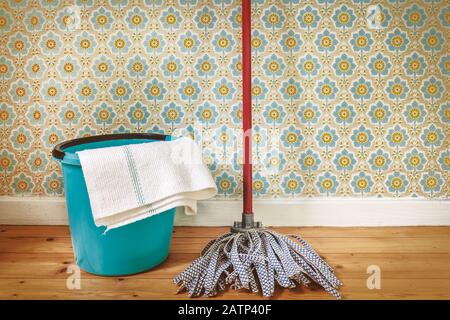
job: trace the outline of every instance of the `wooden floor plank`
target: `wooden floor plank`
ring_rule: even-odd
[[[81,298],[85,292],[94,293],[101,295],[106,292],[131,295],[136,294],[142,297],[154,299],[174,299],[187,298],[185,294],[176,295],[176,286],[167,279],[163,279],[101,278],[99,279],[82,279],[80,291],[67,289],[65,279],[29,279],[25,280],[9,279],[0,279],[0,299],[10,297],[14,294],[21,295],[31,295],[38,292],[49,293],[58,292],[71,298]],[[381,297],[403,297],[411,299],[428,299],[432,298],[450,299],[450,279],[443,280],[433,279],[384,279],[381,283],[381,290],[371,290],[367,288],[365,279],[346,279],[341,291],[343,298],[350,299],[360,299],[361,297],[369,299],[377,299]],[[333,298],[317,287],[311,288],[302,287],[290,290],[278,289],[273,298],[278,299],[308,299],[312,298],[331,299]],[[234,299],[261,298],[258,294],[251,294],[243,290],[228,290],[218,298]]]
[[[429,279],[450,279],[450,254],[389,254],[379,253],[373,254],[360,253],[356,254],[326,254],[326,260],[336,271],[341,278],[367,278],[367,267],[371,265],[378,265],[382,271],[382,277],[393,278],[414,279],[418,278]],[[67,278],[67,267],[73,263],[73,254],[0,254],[0,277],[4,279],[14,278],[19,279],[44,279]],[[180,272],[196,258],[198,254],[171,253],[166,261],[150,271],[131,276],[129,277],[137,279],[164,278],[171,279]],[[83,272],[82,278],[98,278],[98,276]]]
[[[420,238],[424,237],[429,238],[450,238],[450,228],[446,227],[355,227],[271,227],[270,229],[286,234],[296,234],[303,237],[314,238],[320,238],[337,237],[344,238],[348,237],[353,238],[383,237],[387,234],[392,238]],[[0,225],[0,237],[42,237],[43,235],[54,238],[61,237],[70,237],[70,232],[68,226],[24,226]],[[229,227],[174,227],[173,237],[208,238],[213,238],[229,231]]]
[[[388,233],[390,238],[420,238],[424,237],[429,238],[433,237],[440,238],[450,238],[450,228],[446,227],[396,227],[269,227],[273,230],[285,234],[296,234],[302,237],[309,238],[331,238],[335,237],[344,238],[354,238],[385,237]],[[194,238],[201,237],[209,237],[213,238],[229,231],[229,227],[212,228],[196,227],[184,227],[174,229],[174,237],[190,237]]]
[[[283,233],[300,233],[318,251],[335,270],[340,279],[345,283],[342,289],[343,297],[349,299],[450,299],[450,228],[442,227],[400,228],[276,228]],[[67,227],[41,226],[26,227],[16,226],[0,226],[0,299],[35,299],[39,298],[66,299],[186,299],[186,295],[174,295],[176,288],[171,281],[172,277],[181,271],[195,258],[206,242],[222,232],[226,228],[175,228],[174,236],[169,257],[165,262],[151,271],[127,277],[99,277],[82,272],[82,290],[70,290],[66,289],[67,266],[73,263],[70,235]],[[317,288],[288,290],[278,290],[273,298],[281,299],[332,299],[329,295]],[[380,266],[382,286],[381,290],[369,290],[366,285],[367,274],[366,270],[369,265]],[[217,298],[222,299],[260,299],[260,295],[255,295],[242,291],[230,290]]]
[[[375,253],[379,252],[390,253],[447,253],[450,246],[450,238],[391,238],[383,237],[357,238],[341,237],[325,238],[312,238],[304,237],[318,252],[323,254],[334,253]],[[54,237],[34,237],[30,238],[20,237],[4,237],[0,238],[0,252],[9,253],[68,253],[72,252],[71,243],[70,238],[55,238]],[[172,238],[171,252],[178,253],[199,253],[211,238],[186,238]]]

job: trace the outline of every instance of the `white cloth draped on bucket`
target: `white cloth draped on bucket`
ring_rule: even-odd
[[[108,230],[122,226],[148,217],[178,206],[184,206],[186,214],[196,214],[197,208],[197,201],[212,197],[218,192],[213,179],[207,167],[203,164],[201,150],[190,138],[181,138],[170,141],[161,141],[87,150],[76,152],[80,160],[88,191],[94,221],[97,226],[106,226]]]

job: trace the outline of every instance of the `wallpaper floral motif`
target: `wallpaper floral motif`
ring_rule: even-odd
[[[428,0],[413,1],[253,0],[253,36],[254,188],[255,195],[268,198],[334,196],[448,198],[450,173],[450,106],[449,102],[450,72],[450,5],[448,1]],[[205,159],[218,184],[221,197],[234,198],[240,195],[241,67],[240,0],[8,0],[0,2],[0,195],[61,195],[63,191],[59,165],[51,157],[50,151],[57,142],[82,136],[122,132],[162,132],[193,136],[202,146]]]

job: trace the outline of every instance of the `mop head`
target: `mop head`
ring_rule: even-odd
[[[273,295],[276,283],[285,288],[293,288],[298,285],[308,285],[312,281],[323,287],[325,291],[340,299],[340,295],[337,289],[342,284],[334,274],[332,269],[312,248],[306,241],[295,235],[286,236],[267,229],[249,229],[248,231],[227,233],[214,240],[210,241],[196,260],[173,280],[180,287],[178,292],[186,290],[190,297],[203,296],[210,297],[225,289],[228,284],[235,289],[245,288],[255,293],[261,290],[263,296],[268,297]]]

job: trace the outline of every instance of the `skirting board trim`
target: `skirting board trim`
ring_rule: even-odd
[[[276,200],[256,200],[254,206],[255,218],[267,226],[400,226],[416,226],[425,225],[429,226],[450,225],[450,201],[440,201],[421,199],[354,199],[331,198],[329,199]],[[64,198],[14,197],[0,197],[0,224],[17,225],[68,225],[65,202]],[[236,220],[241,220],[242,202],[235,200],[209,200],[199,202],[197,216],[188,216],[183,213],[184,210],[177,210],[175,225],[182,226],[229,226]]]

